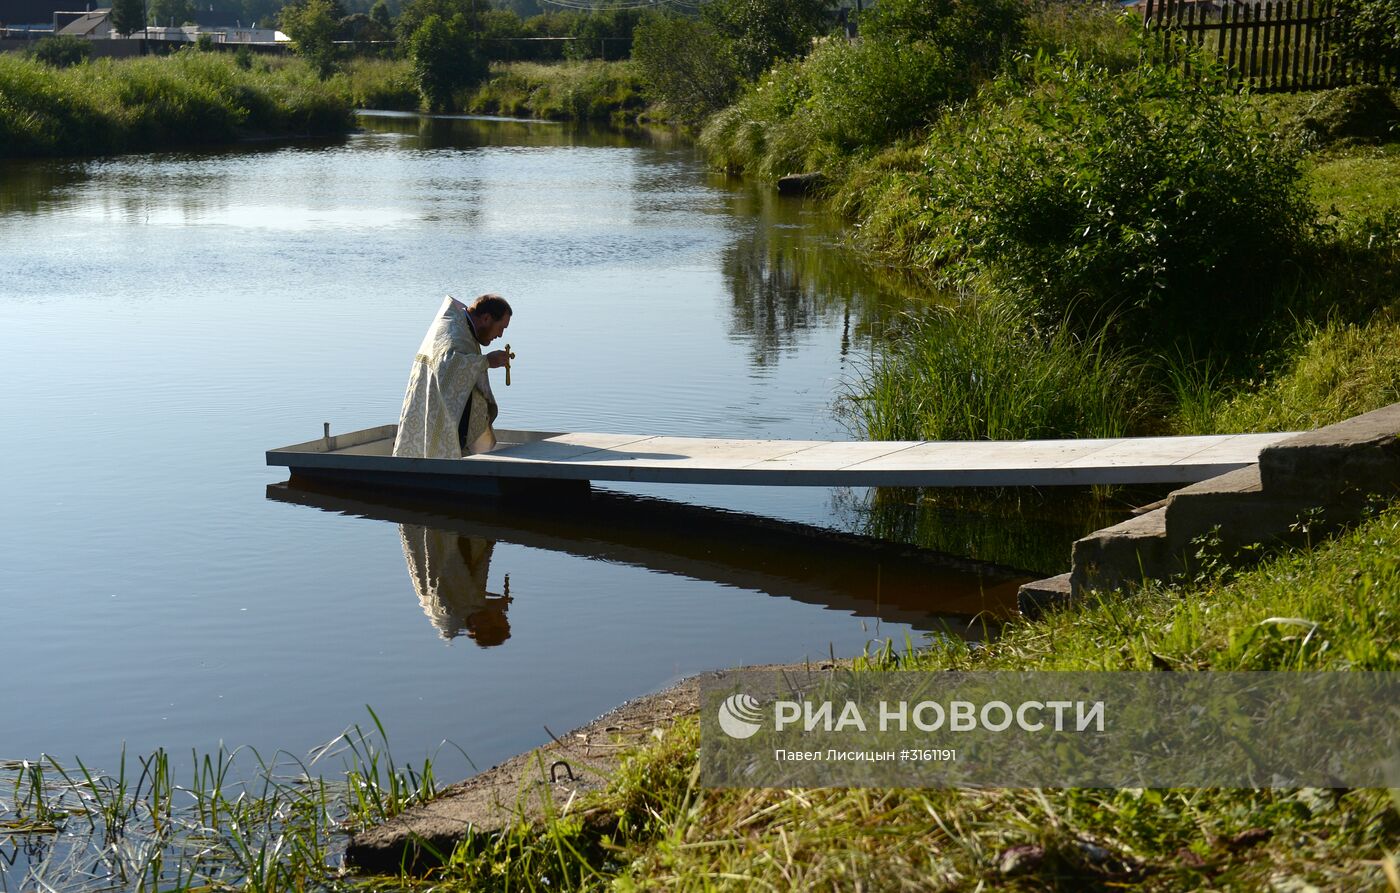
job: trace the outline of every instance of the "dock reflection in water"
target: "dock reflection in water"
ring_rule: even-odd
[[[628,565],[788,598],[834,610],[971,639],[982,638],[1013,612],[1017,587],[1030,578],[1005,568],[813,526],[599,490],[565,499],[511,501],[343,489],[309,481],[294,480],[267,486],[268,499],[399,524],[409,574],[423,610],[445,639],[465,632],[483,647],[501,643],[511,632],[506,613],[512,597],[486,591],[489,564],[495,543],[502,542]]]

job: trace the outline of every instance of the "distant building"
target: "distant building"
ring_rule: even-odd
[[[111,8],[81,12],[73,12],[55,11],[53,22],[55,34],[62,36],[70,36],[94,40],[111,38],[113,34],[111,19]]]

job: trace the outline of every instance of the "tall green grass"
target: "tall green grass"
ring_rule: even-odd
[[[419,770],[394,764],[382,727],[374,716],[376,735],[354,727],[319,749],[307,760],[279,753],[268,762],[250,748],[192,757],[187,777],[178,777],[169,754],[162,749],[129,764],[124,753],[114,773],[97,772],[79,762],[72,768],[49,758],[0,761],[0,886],[6,889],[89,890],[326,890],[340,888],[344,835],[383,821],[437,794],[429,761]],[[322,777],[320,764],[342,757],[342,777]]]
[[[411,64],[405,60],[398,60],[369,57],[356,57],[343,65],[343,79],[352,104],[357,108],[382,110],[415,111],[419,109],[421,101]]]
[[[494,65],[487,81],[458,99],[458,106],[472,113],[557,120],[635,122],[649,105],[636,67],[628,62],[581,61],[552,64],[521,62]]]
[[[1323,324],[1303,322],[1283,368],[1260,383],[1231,386],[1223,382],[1200,391],[1209,396],[1204,405],[1182,401],[1176,427],[1186,433],[1218,433],[1305,430],[1329,424],[1400,401],[1400,323],[1384,317],[1359,325],[1334,320]]]
[[[858,384],[846,403],[864,433],[872,439],[899,440],[1025,439],[1067,437],[1115,437],[1131,432],[1144,418],[1139,365],[1113,350],[1102,333],[1085,339],[1064,326],[1047,331],[1039,329],[1013,308],[1002,302],[981,302],[911,317],[864,381]]]
[[[323,82],[300,60],[260,61],[247,70],[238,66],[233,58],[221,54],[181,52],[168,57],[95,61],[58,70],[14,54],[0,54],[0,157],[95,155],[186,146],[224,144],[245,136],[285,136],[326,135],[344,132],[351,124],[349,99],[333,82]]]

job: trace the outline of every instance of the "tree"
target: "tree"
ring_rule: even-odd
[[[146,12],[144,0],[113,0],[111,10],[111,20],[113,29],[125,37],[144,27],[146,23]]]
[[[391,35],[393,30],[393,23],[390,11],[385,0],[376,0],[369,13],[370,19],[383,31],[385,35]]]
[[[429,17],[437,16],[445,26],[459,16],[463,19],[465,32],[474,33],[480,30],[480,16],[491,6],[486,0],[409,0],[403,7],[396,23],[399,39],[405,43],[409,43]]]
[[[702,7],[702,18],[731,43],[733,56],[744,78],[754,80],[777,61],[805,56],[810,50],[814,38],[827,32],[831,23],[830,12],[834,0],[715,0]]]
[[[195,11],[193,0],[150,0],[148,11],[151,21],[158,26],[172,26],[176,27],[193,22]]]
[[[661,101],[675,117],[687,123],[696,124],[734,99],[740,86],[739,68],[731,52],[731,45],[708,23],[678,16],[656,14],[646,18],[635,30],[632,57],[647,85],[649,93]]]
[[[428,16],[410,38],[408,53],[421,96],[429,111],[452,110],[454,92],[483,81],[488,73],[488,62],[475,44],[470,21],[460,14],[447,21],[436,15]]]
[[[294,50],[308,60],[322,78],[327,77],[334,67],[336,55],[335,38],[340,26],[339,5],[332,0],[302,0],[284,8],[281,15],[281,28],[292,40]]]

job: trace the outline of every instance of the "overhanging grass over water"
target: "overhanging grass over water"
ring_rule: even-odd
[[[98,155],[188,146],[225,144],[247,136],[306,136],[338,134],[350,129],[350,96],[334,81],[323,81],[301,60],[255,60],[249,68],[240,67],[232,56],[184,50],[172,56],[100,61],[59,69],[13,54],[0,54],[0,157]]]
[[[82,764],[64,765],[50,758],[0,761],[0,890],[38,889],[75,891],[232,889],[275,890],[336,888],[346,834],[385,820],[437,794],[430,760],[418,768],[397,766],[388,750],[385,731],[372,711],[373,731],[354,726],[304,760],[280,752],[268,760],[249,748],[194,757],[188,781],[173,768],[170,755],[163,750],[128,762],[125,755],[114,773],[95,772]],[[338,758],[345,766],[336,781],[323,777]]]

